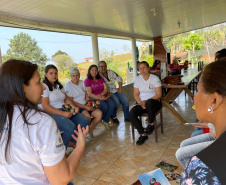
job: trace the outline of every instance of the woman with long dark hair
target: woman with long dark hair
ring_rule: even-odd
[[[89,119],[79,112],[79,110],[74,104],[71,100],[66,94],[62,85],[58,80],[58,72],[57,68],[53,65],[47,65],[45,68],[45,77],[43,81],[43,85],[45,86],[45,90],[43,91],[43,95],[42,106],[44,110],[51,114],[56,121],[60,130],[63,131],[63,141],[66,147],[69,146],[75,147],[77,143],[72,143],[73,141],[72,137],[73,131],[77,129],[77,125],[80,124],[83,129],[83,127],[85,128],[88,124],[89,126]],[[76,108],[76,115],[71,112],[69,112],[65,111],[62,107],[63,104],[69,104],[73,107]]]
[[[161,68],[161,61],[159,60],[155,60],[151,68],[149,69],[152,70],[160,70]]]
[[[100,110],[101,110],[103,114],[102,119],[103,119],[102,123],[108,130],[109,128],[109,122],[111,115],[112,115],[115,108],[115,104],[114,100],[109,96],[111,95],[107,95],[108,91],[107,86],[105,83],[104,79],[101,77],[98,71],[98,67],[95,65],[91,65],[88,70],[87,77],[84,82],[85,85],[87,89],[87,93],[90,98],[94,100],[100,100]]]
[[[72,136],[77,142],[77,147],[66,160],[65,153],[65,147],[62,141],[61,135],[53,118],[46,113],[39,109],[37,105],[42,102],[42,95],[45,88],[42,84],[37,65],[26,61],[16,60],[11,59],[4,63],[0,69],[0,146],[0,184],[26,184],[49,185],[67,184],[72,178],[78,166],[80,160],[85,148],[85,139],[88,131],[88,127],[82,131],[80,126],[78,126],[78,131],[75,131],[78,137]]]

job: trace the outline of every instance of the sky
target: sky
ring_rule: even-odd
[[[92,43],[91,36],[78,35],[52,32],[21,29],[17,28],[3,27],[0,26],[0,44],[2,56],[6,54],[6,52],[9,48],[10,39],[13,39],[13,37],[21,32],[29,34],[33,38],[38,42],[38,45],[48,57],[50,60],[52,55],[53,55],[59,50],[67,53],[73,60],[76,63],[84,62],[84,58],[93,56],[92,51]],[[131,51],[132,45],[131,40],[116,39],[108,38],[98,37],[99,51],[103,50],[107,50],[109,51],[113,50],[116,54],[120,54],[125,53],[122,48],[126,45]],[[137,42],[138,48],[142,42]]]

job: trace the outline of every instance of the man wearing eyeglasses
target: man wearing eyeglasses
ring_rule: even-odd
[[[99,71],[101,76],[105,81],[106,84],[108,88],[108,90],[111,94],[111,96],[114,100],[116,105],[115,107],[116,107],[114,111],[112,116],[114,123],[119,124],[119,122],[117,118],[117,110],[119,105],[122,104],[123,111],[124,115],[124,121],[126,122],[130,122],[129,115],[129,103],[127,98],[122,92],[122,79],[118,74],[111,70],[107,70],[107,65],[105,61],[101,61],[98,63]],[[118,89],[116,88],[115,81],[117,81],[118,85],[119,85]]]

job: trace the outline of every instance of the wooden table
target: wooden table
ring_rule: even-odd
[[[185,73],[181,79],[182,83],[183,82],[185,83],[183,85],[165,84],[162,85],[162,88],[171,88],[171,89],[163,99],[162,102],[163,106],[177,119],[180,124],[181,122],[181,124],[186,122],[176,110],[170,105],[169,101],[171,100],[175,100],[183,90],[189,95],[189,96],[194,97],[194,94],[188,89],[188,85],[190,85],[193,80],[199,78],[200,74],[201,76],[201,71],[199,71],[195,69],[190,69]]]

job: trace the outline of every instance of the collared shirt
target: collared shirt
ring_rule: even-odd
[[[110,93],[116,93],[117,91],[116,84],[115,86],[115,82],[116,80],[119,84],[119,82],[123,82],[122,78],[116,73],[115,72],[111,70],[107,70],[107,72],[108,78],[107,78],[102,74],[100,73],[101,76],[104,80],[108,88],[108,91],[110,91]]]

